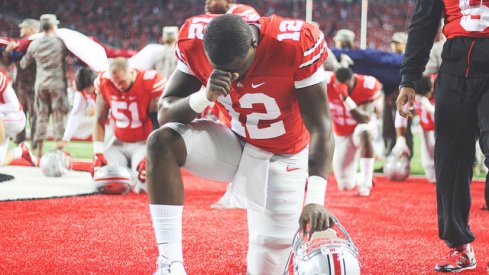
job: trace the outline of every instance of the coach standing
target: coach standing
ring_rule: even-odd
[[[404,63],[401,68],[402,79],[401,88],[397,103],[401,116],[411,117],[413,113],[403,111],[402,106],[406,103],[412,105],[415,94],[415,81],[420,78],[426,64],[442,15],[445,23],[443,31],[447,38],[442,55],[442,62],[438,78],[435,84],[436,105],[435,118],[436,143],[435,148],[435,169],[436,175],[439,236],[453,250],[449,257],[436,264],[435,270],[443,272],[456,272],[477,267],[473,250],[470,245],[475,239],[468,225],[469,212],[471,203],[470,186],[476,136],[480,133],[480,144],[485,157],[485,165],[489,166],[489,7],[488,1],[450,0],[418,0],[409,30],[409,34]],[[489,176],[486,176],[486,187],[489,181]],[[486,201],[489,195],[486,188]]]
[[[56,34],[57,26],[59,22],[54,14],[45,14],[40,17],[41,27],[43,31],[43,36],[32,41],[28,48],[26,53],[20,62],[20,67],[25,68],[35,60],[36,64],[35,100],[37,115],[37,126],[34,138],[34,142],[38,144],[36,153],[39,159],[42,155],[43,142],[46,138],[49,115],[53,114],[54,132],[54,139],[58,142],[57,147],[62,148],[62,139],[65,128],[64,122],[69,109],[67,94],[66,75],[66,68],[65,59],[67,50],[63,42]]]

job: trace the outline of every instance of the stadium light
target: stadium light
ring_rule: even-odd
[[[311,21],[312,23],[312,14],[313,4],[313,0],[306,0],[306,21],[310,23]]]
[[[367,47],[367,20],[368,4],[368,0],[362,0],[361,19],[360,41],[360,48],[362,49],[366,49]]]

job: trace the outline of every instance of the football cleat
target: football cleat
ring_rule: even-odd
[[[29,147],[26,143],[23,142],[18,145],[20,148],[22,152],[21,158],[27,161],[33,165],[33,166],[37,166],[38,164],[37,158],[33,155]]]
[[[171,262],[166,258],[162,256],[159,256],[156,263],[157,265],[157,269],[154,275],[187,275],[182,262]]]
[[[449,256],[435,265],[435,271],[442,272],[459,272],[464,270],[475,269],[476,267],[476,261],[475,257],[474,252],[470,244],[466,244],[452,249]]]
[[[358,195],[362,197],[366,197],[370,196],[371,190],[371,188],[370,187],[360,186],[358,189]]]

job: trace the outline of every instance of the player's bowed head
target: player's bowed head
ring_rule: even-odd
[[[225,96],[229,93],[232,81],[244,76],[251,66],[255,57],[259,34],[258,29],[246,23],[241,17],[234,15],[222,15],[212,20],[208,25],[204,34],[204,48],[208,59],[214,69],[209,79],[207,87],[207,93],[209,101],[215,101],[219,95]]]

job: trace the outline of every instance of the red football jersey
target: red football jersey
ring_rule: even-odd
[[[316,27],[301,20],[291,19],[285,19],[274,15],[270,17],[262,17],[255,24],[260,30],[260,39],[254,60],[249,70],[243,78],[233,82],[229,96],[225,97],[219,97],[217,103],[221,110],[225,110],[231,115],[231,129],[244,140],[255,146],[274,153],[297,153],[306,147],[309,142],[309,135],[303,123],[299,108],[296,87],[300,88],[320,82],[324,80],[322,65],[327,56],[327,50],[323,35]],[[194,75],[205,85],[213,69],[205,55],[202,38],[205,26],[215,15],[208,14],[188,19],[182,27],[176,45],[176,51],[180,63],[177,67],[181,70]],[[320,80],[310,81],[316,78]]]
[[[76,92],[80,92],[82,96],[86,101],[89,106],[95,106],[96,97],[96,93],[88,93],[83,90],[84,91],[78,91]]]
[[[110,107],[110,115],[114,122],[114,132],[117,139],[126,142],[134,142],[146,140],[153,128],[151,120],[149,116],[148,107],[151,100],[161,95],[165,87],[166,79],[154,70],[137,70],[137,78],[128,92],[120,92],[112,83],[110,79],[110,72],[101,73],[97,78],[94,83],[97,92],[102,95]]]
[[[347,136],[352,135],[358,123],[352,116],[350,112],[345,107],[335,85],[335,81],[336,77],[334,73],[331,73],[327,79],[327,90],[328,98],[333,124],[333,130],[337,136]],[[358,105],[376,100],[381,96],[381,83],[375,77],[357,74],[354,74],[355,81],[355,85],[349,95],[352,100]]]
[[[257,21],[260,17],[259,13],[251,6],[242,4],[233,4],[228,10],[226,13],[229,14],[234,14],[240,16],[246,20],[249,21]]]
[[[470,37],[484,37],[489,38],[489,0],[443,0],[445,8],[445,24],[443,30],[444,34],[448,39],[459,36]]]
[[[4,94],[5,90],[6,91],[9,84],[9,78],[5,73],[0,71],[0,104],[1,104],[5,103]]]
[[[0,72],[0,104],[4,104],[5,103],[4,94],[7,89],[8,85],[10,85],[10,79],[7,74],[1,71]],[[23,110],[22,109],[22,106],[20,102],[19,103],[19,111]]]
[[[420,125],[424,131],[430,131],[435,129],[434,118],[432,114],[424,109],[419,102],[415,100],[414,103],[415,112],[419,115],[420,121]],[[431,103],[434,105],[434,100],[435,102],[434,96],[431,100],[430,98]]]

